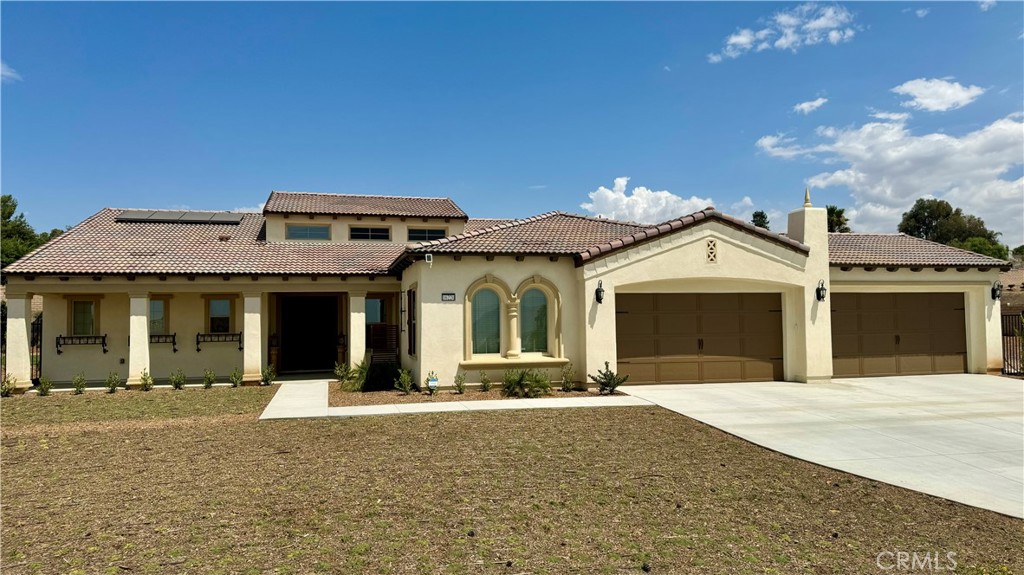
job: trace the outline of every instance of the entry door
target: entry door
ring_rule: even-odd
[[[280,371],[331,371],[337,358],[338,318],[338,300],[336,295],[297,295],[295,296],[283,296],[281,302],[281,334]]]

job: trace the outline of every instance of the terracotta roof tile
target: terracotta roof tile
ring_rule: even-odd
[[[896,234],[830,233],[828,237],[830,264],[834,266],[923,267],[993,267],[1010,269],[1010,262],[1005,261],[900,233]]]
[[[501,224],[512,223],[515,219],[483,218],[471,218],[466,221],[464,232],[471,232]]]
[[[273,191],[266,202],[263,213],[324,214],[417,217],[454,218],[462,219],[468,216],[451,199],[439,197],[409,197],[293,192]]]

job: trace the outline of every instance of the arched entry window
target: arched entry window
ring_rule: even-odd
[[[496,292],[488,288],[484,288],[477,291],[472,298],[472,354],[495,354],[500,353],[500,301]]]
[[[520,327],[522,335],[522,352],[548,352],[548,304],[546,294],[538,288],[528,289],[520,298]]]

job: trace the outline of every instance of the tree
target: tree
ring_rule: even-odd
[[[1009,257],[1009,251],[1008,247],[998,242],[994,242],[982,237],[972,237],[963,242],[957,241],[953,241],[948,245],[1002,260],[1007,260]]]
[[[848,219],[845,215],[845,208],[840,208],[834,205],[827,205],[827,220],[828,232],[839,233],[850,233],[851,230],[848,224]]]
[[[760,210],[753,212],[751,223],[756,226],[768,230],[770,222],[766,212]]]
[[[18,205],[17,200],[11,195],[5,194],[0,197],[0,267],[6,267],[37,247],[60,235],[63,230],[55,229],[38,235],[22,214],[16,214]]]
[[[1019,259],[1024,259],[1024,244],[1016,247],[1011,252],[1013,256]]]
[[[992,243],[998,243],[999,233],[986,228],[982,219],[972,215],[964,214],[960,208],[953,208],[948,202],[938,199],[918,199],[909,211],[904,213],[897,231],[913,236],[948,245],[955,241],[964,242],[973,237],[983,238]]]

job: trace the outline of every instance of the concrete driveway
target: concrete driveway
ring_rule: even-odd
[[[1024,517],[1024,381],[994,376],[956,375],[839,379],[827,384],[802,384],[782,382],[685,385],[625,386],[619,389],[773,450],[836,469],[1016,517]]]

